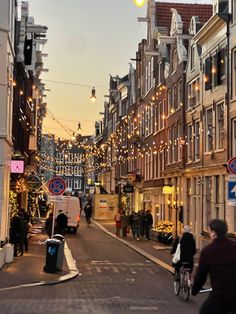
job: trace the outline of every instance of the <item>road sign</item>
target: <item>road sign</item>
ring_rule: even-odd
[[[66,185],[65,181],[61,178],[60,177],[56,177],[52,179],[51,179],[48,184],[49,191],[54,195],[59,195],[63,194],[66,189]]]
[[[236,202],[236,181],[228,181],[228,201],[232,201]]]
[[[42,183],[40,177],[38,175],[32,174],[33,175],[29,175],[26,179],[27,184],[30,189],[35,190],[36,190],[41,187]]]
[[[230,159],[229,160],[227,163],[227,167],[229,172],[235,175],[236,175],[236,157],[234,157]]]

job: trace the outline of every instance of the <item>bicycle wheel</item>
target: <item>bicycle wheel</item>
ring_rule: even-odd
[[[181,291],[182,297],[184,301],[188,301],[190,293],[190,275],[188,271],[184,271],[182,284]]]
[[[174,291],[176,295],[179,295],[180,291],[180,275],[179,273],[175,273],[174,276]]]

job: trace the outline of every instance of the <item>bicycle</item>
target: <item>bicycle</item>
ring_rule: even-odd
[[[179,272],[175,272],[174,279],[174,291],[176,295],[180,295],[183,299],[184,301],[188,301],[191,289],[191,268],[189,267],[189,263],[187,263],[183,262],[180,268],[180,270]]]

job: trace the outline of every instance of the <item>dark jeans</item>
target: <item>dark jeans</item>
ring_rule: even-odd
[[[236,314],[236,312],[235,305],[231,307],[227,304],[226,305],[222,305],[217,302],[216,298],[210,295],[205,301],[202,305],[200,309],[199,314]]]

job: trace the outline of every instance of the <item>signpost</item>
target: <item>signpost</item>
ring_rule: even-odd
[[[66,185],[65,181],[61,178],[60,177],[56,177],[52,179],[51,179],[48,184],[48,188],[51,194],[55,195],[59,195],[63,194],[66,189]]]

